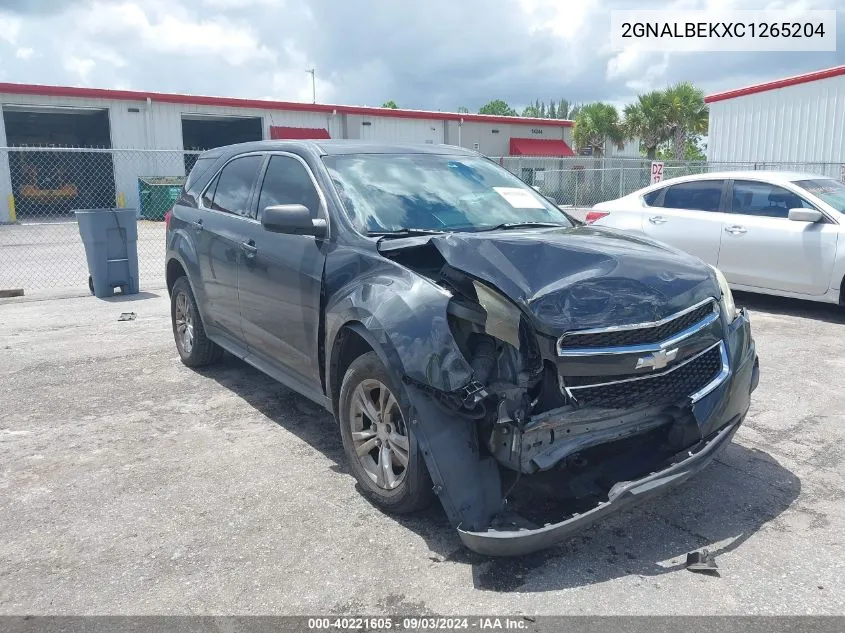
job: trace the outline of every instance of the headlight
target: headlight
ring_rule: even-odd
[[[519,349],[520,345],[519,338],[519,331],[521,312],[515,305],[496,291],[482,283],[474,280],[473,282],[479,302],[487,314],[485,329],[486,333],[507,343]]]
[[[732,292],[724,275],[718,268],[710,266],[712,267],[715,273],[721,292],[721,304],[728,319],[731,323],[738,315]]]

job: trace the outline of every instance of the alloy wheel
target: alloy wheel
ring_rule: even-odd
[[[190,355],[193,348],[194,340],[194,326],[193,313],[190,301],[185,292],[181,292],[176,296],[175,311],[175,321],[177,337],[184,353]]]
[[[363,381],[356,387],[351,400],[349,417],[351,428],[351,435],[358,459],[365,472],[378,487],[387,490],[393,490],[404,481],[408,469],[410,444],[406,425],[396,398],[385,384],[376,379],[368,379]]]

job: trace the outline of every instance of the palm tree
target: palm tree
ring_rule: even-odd
[[[692,136],[706,134],[708,129],[709,112],[704,100],[704,93],[689,82],[682,82],[667,89],[665,93],[668,105],[668,122],[674,149],[674,157],[680,161],[684,158],[687,139]]]
[[[532,104],[525,107],[522,112],[522,117],[528,117],[539,118],[539,111],[534,104]]]
[[[580,107],[574,123],[573,138],[578,149],[591,148],[594,155],[603,156],[608,141],[613,142],[619,149],[623,147],[625,136],[616,108],[612,105],[600,102],[596,102]]]
[[[658,146],[667,139],[671,131],[669,124],[669,104],[665,91],[653,91],[643,95],[639,95],[637,101],[624,107],[624,129],[627,139],[639,139],[641,146],[646,150],[648,158],[653,160],[656,156]]]
[[[561,99],[558,106],[557,113],[557,118],[562,119],[574,119],[581,107],[576,103],[571,103],[567,100]]]

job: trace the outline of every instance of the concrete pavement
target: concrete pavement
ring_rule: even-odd
[[[737,303],[749,305],[763,369],[750,416],[731,447],[702,475],[649,505],[629,510],[588,530],[556,548],[521,559],[487,559],[465,550],[437,507],[410,518],[389,517],[367,503],[355,489],[332,418],[313,404],[230,356],[210,370],[194,371],[180,364],[171,336],[167,292],[155,291],[104,301],[89,297],[54,300],[0,300],[0,588],[0,614],[313,614],[330,613],[685,614],[845,614],[845,412],[843,314],[837,308],[740,294]],[[697,575],[683,569],[686,552],[703,547],[717,550],[720,578]],[[120,312],[136,311],[137,320],[118,322]]]

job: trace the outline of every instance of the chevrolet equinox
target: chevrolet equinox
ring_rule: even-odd
[[[451,146],[370,144],[357,141],[265,141],[218,148],[200,155],[167,219],[166,271],[175,344],[185,366],[213,364],[225,350],[334,413],[351,471],[364,494],[387,512],[416,512],[436,497],[466,546],[485,555],[516,555],[544,548],[605,515],[667,489],[701,471],[732,438],[746,415],[760,373],[747,312],[737,308],[722,273],[694,257],[642,236],[582,224],[494,162],[474,152]]]

